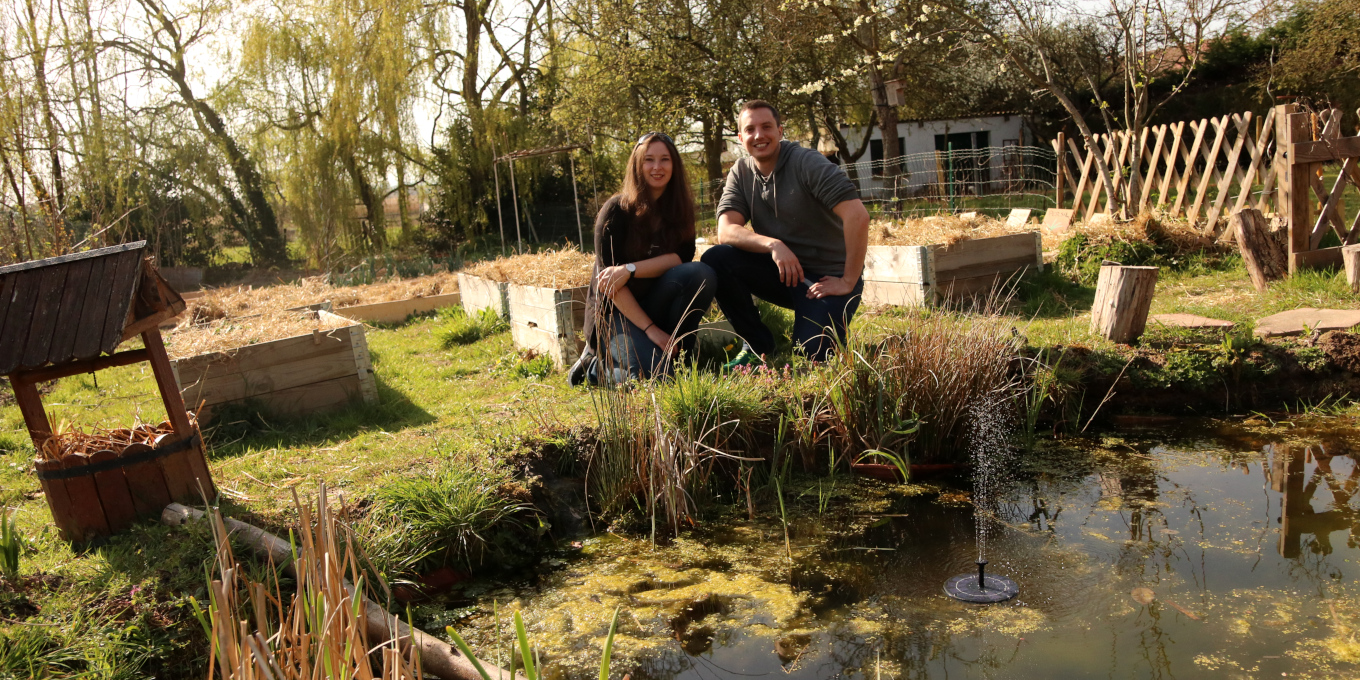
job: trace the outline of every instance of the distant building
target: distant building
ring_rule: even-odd
[[[988,193],[1002,189],[1007,181],[1015,178],[1026,164],[1020,148],[1034,145],[1034,136],[1021,116],[1013,112],[998,112],[974,116],[934,120],[906,120],[897,124],[899,147],[891,156],[904,158],[905,173],[895,179],[896,186],[908,194],[921,193],[946,182],[950,170],[967,193]],[[846,172],[859,180],[862,192],[867,197],[877,197],[892,190],[895,180],[884,178],[886,156],[881,128],[871,133],[868,151]],[[859,144],[864,129],[845,127],[840,131],[851,145]]]

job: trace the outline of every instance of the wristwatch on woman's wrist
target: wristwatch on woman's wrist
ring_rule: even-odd
[[[624,265],[624,267],[630,275],[630,279],[636,272],[636,267],[634,263],[628,263]]]

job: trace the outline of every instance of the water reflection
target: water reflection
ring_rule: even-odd
[[[734,522],[664,548],[620,538],[595,539],[586,556],[514,591],[541,637],[554,677],[587,677],[598,645],[599,624],[617,604],[636,614],[615,648],[636,679],[735,678],[770,675],[797,678],[1101,678],[1256,677],[1303,673],[1323,677],[1360,677],[1344,646],[1348,617],[1360,618],[1360,593],[1348,586],[1360,573],[1357,449],[1346,435],[1275,440],[1238,428],[1204,429],[1210,433],[1182,439],[1114,439],[1081,448],[1055,449],[1030,458],[997,500],[989,566],[1021,583],[1021,597],[1004,605],[979,607],[951,601],[941,593],[944,579],[972,568],[975,551],[972,510],[959,491],[896,497],[877,486],[872,503],[850,503],[825,516],[810,507],[793,523],[794,564],[784,559],[782,527],[772,522]],[[489,640],[489,616],[478,614],[468,620],[471,636]],[[489,615],[491,603],[482,595],[476,609]]]

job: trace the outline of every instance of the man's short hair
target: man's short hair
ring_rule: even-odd
[[[763,108],[770,110],[778,125],[782,125],[782,120],[779,112],[773,104],[765,100],[759,99],[754,99],[746,102],[740,109],[738,113],[738,117],[745,112]]]

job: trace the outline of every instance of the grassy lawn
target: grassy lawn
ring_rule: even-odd
[[[295,519],[293,495],[313,496],[322,481],[352,507],[419,497],[423,483],[458,485],[464,478],[497,492],[514,478],[508,463],[526,449],[526,438],[597,423],[592,391],[569,387],[562,371],[537,377],[512,348],[508,332],[499,332],[469,344],[445,346],[440,333],[452,320],[432,316],[366,331],[379,389],[379,404],[285,422],[242,409],[223,412],[206,432],[211,467],[225,514],[285,533]],[[204,598],[205,569],[213,555],[209,537],[202,528],[168,528],[148,521],[96,548],[77,553],[57,537],[31,465],[32,449],[17,408],[7,398],[0,406],[0,506],[14,509],[20,531],[32,544],[22,557],[21,574],[42,574],[43,584],[29,588],[26,599],[0,589],[0,677],[38,659],[56,669],[107,669],[103,677],[136,677],[201,665],[205,639],[193,616],[191,600]],[[1307,272],[1256,293],[1236,256],[1213,260],[1191,258],[1163,269],[1152,312],[1191,312],[1235,322],[1248,335],[1256,318],[1296,307],[1354,307],[1354,300],[1340,272]],[[85,428],[126,426],[138,419],[157,422],[165,417],[148,368],[133,366],[59,380],[44,397],[52,422]],[[1022,283],[1004,310],[1005,319],[1033,346],[1080,344],[1097,349],[1114,347],[1090,334],[1088,323],[1094,286],[1074,283],[1051,269]],[[871,334],[898,331],[937,311],[869,310],[857,317],[855,329]],[[793,391],[791,383],[768,379],[750,389],[764,398]]]

